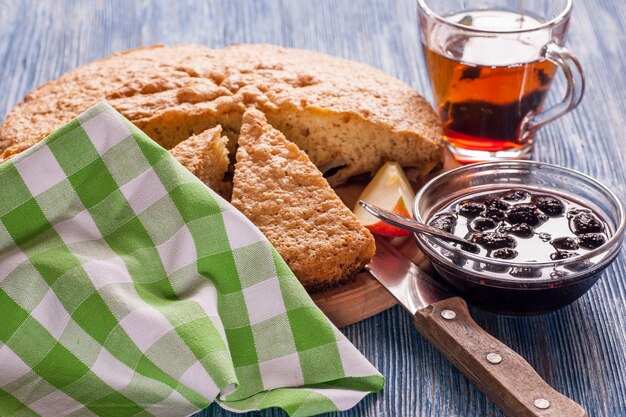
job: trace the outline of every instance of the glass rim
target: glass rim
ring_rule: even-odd
[[[441,24],[454,27],[460,30],[476,33],[489,34],[515,34],[528,33],[550,28],[558,25],[567,19],[571,12],[573,4],[573,0],[565,0],[565,5],[560,13],[552,19],[532,28],[509,30],[502,30],[482,29],[464,25],[454,22],[448,20],[436,13],[426,4],[427,0],[417,0],[418,7],[425,15]]]

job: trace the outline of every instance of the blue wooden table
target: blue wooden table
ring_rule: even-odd
[[[50,1],[0,0],[0,114],[2,118],[30,89],[74,67],[123,49],[158,43],[199,43],[214,47],[243,42],[262,42],[315,50],[371,64],[415,87],[430,99],[430,89],[418,40],[415,0],[311,0],[135,1]],[[582,404],[592,417],[626,417],[626,256],[623,252],[591,291],[574,304],[552,314],[529,318],[508,318],[475,311],[475,318],[484,328],[522,355],[553,387]],[[568,44],[584,64],[589,88],[580,108],[541,131],[534,159],[564,165],[583,171],[612,186],[622,197],[626,196],[626,46],[626,3],[622,0],[576,1]],[[342,330],[387,378],[387,386],[380,394],[370,396],[344,416],[503,416],[499,411],[413,329],[411,318],[398,307]],[[231,416],[214,405],[197,416]],[[283,416],[279,410],[253,414],[261,416]],[[563,88],[563,80],[557,80],[557,88]]]

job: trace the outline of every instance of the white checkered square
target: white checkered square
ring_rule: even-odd
[[[111,387],[118,391],[127,386],[131,381],[134,375],[134,371],[111,355],[106,349],[102,349],[97,359],[91,368],[92,372],[97,375],[100,379]]]
[[[353,407],[365,397],[370,392],[366,391],[362,391],[345,389],[325,388],[321,388],[317,389],[307,389],[319,394],[323,395],[333,402],[340,411],[344,411]]]
[[[149,307],[143,307],[132,311],[119,322],[121,326],[143,353],[153,344],[153,343],[173,329],[171,325],[163,315],[156,309]]]
[[[278,278],[270,278],[259,283],[243,289],[243,293],[248,311],[250,323],[253,325],[286,312],[286,311],[279,283]]]
[[[0,349],[0,388],[16,380],[30,371],[30,367],[25,363],[7,346],[3,345]]]
[[[179,380],[179,382],[203,396],[206,399],[213,401],[218,395],[220,390],[212,379],[208,374],[200,362],[195,362],[192,366],[188,368]]]
[[[36,308],[32,311],[32,316],[40,322],[44,328],[46,328],[54,338],[59,339],[60,336],[71,318],[53,291],[49,290]]]
[[[178,417],[192,414],[200,410],[188,401],[177,392],[173,391],[166,399],[161,402],[151,406],[146,409],[149,413],[155,417]]]
[[[264,235],[241,213],[231,208],[231,209],[222,212],[222,216],[226,232],[230,243],[231,249],[235,249],[249,245],[266,239]]]
[[[156,248],[162,261],[165,270],[168,275],[196,261],[197,257],[195,244],[192,236],[187,226],[185,225],[180,229],[168,240]]]
[[[141,174],[119,188],[124,195],[133,209],[135,214],[139,214],[149,207],[154,204],[160,199],[167,194],[167,192],[153,169],[149,168]]]
[[[363,359],[360,353],[352,343],[345,339],[337,341],[337,346],[344,371],[345,377],[354,377],[369,376],[378,372],[374,366],[369,363],[369,361]]]
[[[54,391],[54,392],[39,400],[29,405],[32,410],[36,412],[42,417],[63,417],[83,408],[83,405],[62,392],[60,391]]]
[[[263,385],[265,390],[281,387],[292,387],[304,385],[304,378],[301,370],[301,366],[298,354],[294,353],[271,360],[259,363]]]
[[[90,214],[87,210],[84,210],[74,217],[54,225],[54,228],[67,245],[84,241],[96,240],[102,237],[95,223]]]
[[[16,169],[17,169],[33,196],[36,196],[62,181],[66,179],[66,175],[49,148],[45,146],[26,158],[18,160],[15,164]]]
[[[208,284],[201,287],[192,295],[187,298],[188,300],[197,302],[208,317],[218,317],[217,302],[217,291],[214,285],[208,280]]]
[[[133,281],[126,267],[124,262],[121,258],[117,256],[113,258],[102,260],[95,260],[82,264],[83,268],[91,280],[96,289],[99,289],[111,284],[132,283]]]
[[[16,246],[13,249],[0,253],[0,283],[23,262],[28,260],[25,254]]]
[[[90,138],[98,153],[102,155],[113,146],[127,138],[131,134],[118,114],[112,109],[100,113],[95,117],[85,122],[81,123],[82,127]]]

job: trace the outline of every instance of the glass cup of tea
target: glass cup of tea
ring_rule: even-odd
[[[585,83],[581,64],[564,46],[573,0],[417,0],[422,45],[431,82],[435,107],[440,117],[448,146],[457,160],[464,163],[505,159],[529,159],[535,134],[541,127],[574,109],[582,99]],[[543,106],[554,77],[560,67],[567,81],[567,87],[562,101],[545,110]]]

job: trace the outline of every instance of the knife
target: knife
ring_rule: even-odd
[[[550,387],[522,357],[482,329],[471,317],[466,302],[461,298],[450,293],[409,260],[385,239],[376,236],[376,254],[366,268],[414,317],[414,323],[418,331],[469,379],[509,417],[587,417],[586,411],[578,404]]]

